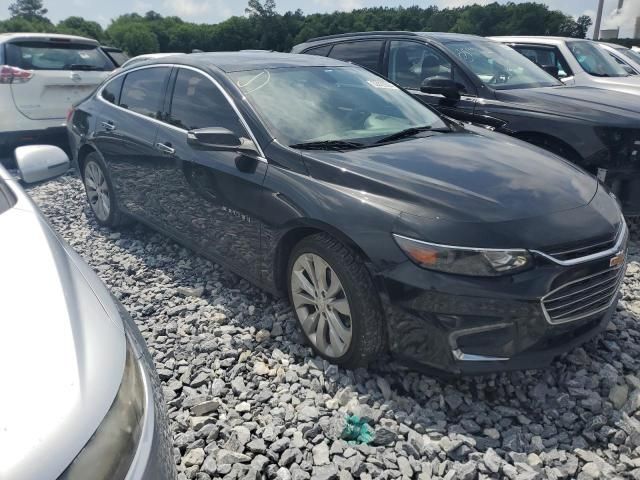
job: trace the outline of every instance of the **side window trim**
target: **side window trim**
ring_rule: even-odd
[[[137,67],[118,74],[114,79],[120,76],[126,75],[135,71],[150,68],[158,68],[162,67],[174,69],[181,68],[193,70],[203,75],[215,85],[232,107],[246,131],[247,131],[258,150],[259,156],[258,160],[267,163],[266,157],[261,146],[232,97],[224,90],[219,82],[209,74],[202,70],[195,67],[184,65],[162,64],[155,64]],[[186,133],[187,130],[174,126],[158,119],[152,118],[107,102],[102,96],[103,84],[96,93],[96,98],[106,104],[139,117],[182,132]],[[165,96],[167,91],[167,83],[165,83]]]

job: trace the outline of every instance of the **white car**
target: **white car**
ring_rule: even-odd
[[[606,51],[613,59],[630,73],[634,75],[640,74],[640,53],[634,51],[621,45],[611,43],[599,42],[598,45]]]
[[[66,140],[66,116],[72,104],[88,96],[109,74],[115,67],[113,61],[101,50],[97,41],[77,36],[34,33],[0,33],[0,119],[0,151],[7,153],[17,146],[36,143],[64,144]]]
[[[631,75],[609,55],[595,42],[589,40],[559,37],[527,36],[489,37],[506,44],[547,70],[557,68],[558,78],[568,85],[587,86],[613,90],[640,95],[640,75]]]

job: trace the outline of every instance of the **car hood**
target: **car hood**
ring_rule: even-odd
[[[561,87],[507,90],[495,92],[498,99],[509,103],[509,107],[529,111],[543,112],[556,116],[573,118],[600,124],[638,127],[640,123],[638,119],[640,115],[640,103],[636,95],[597,88],[577,86],[573,87]]]
[[[378,203],[403,212],[423,217],[473,222],[477,221],[496,222],[533,217],[576,208],[588,204],[597,190],[597,180],[577,167],[543,150],[513,138],[478,128],[454,133],[431,132],[424,137],[368,148],[343,152],[321,151],[305,152],[310,173],[316,178],[328,181],[340,188],[351,189],[354,195],[361,196],[363,201]]]
[[[17,196],[17,203],[0,215],[0,252],[2,305],[0,347],[0,376],[6,388],[0,399],[0,478],[41,479],[58,477],[81,450],[104,418],[117,393],[124,369],[126,346],[124,329],[117,310],[106,289],[87,265],[65,244],[59,239],[17,183],[9,178],[0,166],[0,182],[5,182]]]
[[[610,89],[628,93],[629,94],[640,95],[640,79],[636,74],[635,76],[617,77],[590,77],[593,84],[598,85],[602,88]]]

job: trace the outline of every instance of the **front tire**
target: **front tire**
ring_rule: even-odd
[[[87,155],[83,168],[83,179],[86,195],[93,214],[97,222],[101,225],[111,228],[115,228],[119,226],[123,223],[123,215],[119,207],[114,188],[107,168],[103,160],[96,152]]]
[[[303,333],[315,352],[326,360],[348,368],[364,367],[377,358],[386,346],[385,325],[380,300],[368,271],[358,254],[329,235],[322,233],[307,237],[294,247],[289,260],[287,282],[289,298]]]

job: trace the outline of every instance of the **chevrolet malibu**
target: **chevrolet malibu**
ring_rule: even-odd
[[[627,228],[616,200],[593,176],[552,154],[524,142],[479,127],[465,126],[440,115],[387,80],[362,68],[326,57],[255,52],[189,54],[166,57],[128,68],[107,81],[70,113],[69,132],[76,166],[84,183],[88,200],[98,223],[113,228],[134,219],[145,223],[277,295],[287,295],[306,338],[317,354],[332,362],[349,367],[366,365],[387,351],[419,367],[458,374],[545,366],[558,354],[589,339],[605,327],[614,309],[625,263]]]
[[[171,445],[160,385],[144,342],[133,321],[90,268],[68,245],[57,236],[15,179],[0,165],[0,251],[2,255],[0,282],[2,297],[2,334],[0,338],[0,369],[3,381],[13,392],[4,391],[0,399],[0,479],[42,480],[104,479],[115,480],[167,480],[175,478]],[[29,146],[16,149],[16,160],[24,182],[38,182],[66,171],[70,165],[65,153],[54,146]]]

